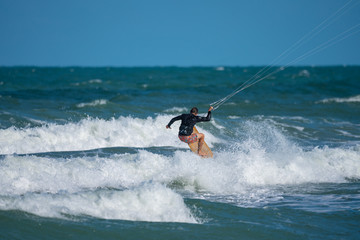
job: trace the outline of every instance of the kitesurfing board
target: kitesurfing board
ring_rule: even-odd
[[[206,143],[205,141],[204,144],[202,147],[202,152],[206,154],[206,155],[200,157],[207,158],[212,158],[213,156],[213,154],[211,150]],[[196,154],[198,154],[198,140],[197,142],[191,143],[188,144],[191,150]],[[196,128],[195,126],[193,129],[193,133],[199,133],[197,129]]]

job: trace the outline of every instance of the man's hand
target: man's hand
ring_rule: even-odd
[[[210,106],[208,111],[212,111],[214,109],[212,108],[214,107]]]
[[[167,129],[171,129],[171,127],[167,125],[166,126]]]

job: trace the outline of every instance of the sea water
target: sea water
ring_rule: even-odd
[[[197,124],[199,131],[204,133],[206,141],[213,151],[214,158],[204,159],[193,154],[185,143],[180,142],[176,136],[180,122],[175,122],[170,130],[165,127],[172,117],[188,112],[194,105],[199,108],[201,117],[206,114],[210,103],[225,97],[259,71],[261,67],[216,67],[82,68],[0,67],[0,239],[359,239],[360,233],[360,66],[339,67],[290,67],[239,93],[213,112],[211,121]]]

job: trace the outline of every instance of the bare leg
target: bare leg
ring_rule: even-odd
[[[203,156],[207,155],[205,154],[207,153],[202,152],[202,147],[204,144],[204,138],[205,138],[204,134],[200,133],[196,134],[198,135],[198,155]]]

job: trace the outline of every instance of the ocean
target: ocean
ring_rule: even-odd
[[[180,122],[175,122],[170,130],[165,128],[171,118],[189,111],[194,106],[198,107],[201,117],[206,114],[210,103],[227,96],[259,71],[261,67],[0,67],[0,239],[261,239],[360,239],[360,66],[289,67],[238,93],[213,112],[211,121],[196,124],[198,130],[205,134],[205,140],[213,151],[215,158],[205,159],[192,153],[186,144],[179,141],[177,135]]]

